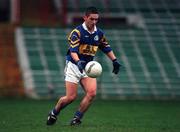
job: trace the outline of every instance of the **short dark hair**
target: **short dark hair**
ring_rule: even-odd
[[[93,6],[91,6],[87,8],[85,14],[87,16],[90,14],[99,14],[97,8]]]

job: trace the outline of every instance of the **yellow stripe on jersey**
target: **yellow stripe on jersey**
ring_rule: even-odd
[[[80,38],[80,31],[76,29],[75,29],[73,30],[72,30],[68,38],[69,41],[70,39],[70,38],[75,31],[77,33],[79,38]]]
[[[95,46],[86,44],[82,44],[81,46],[80,44],[79,51],[80,54],[88,55],[95,56],[96,53],[98,49],[98,46]]]
[[[109,45],[107,40],[104,35],[103,36],[100,41],[103,45],[105,47],[110,47],[110,45]]]
[[[79,45],[80,39],[79,40],[80,35],[80,31],[76,29],[72,30],[72,31],[69,36],[68,39],[70,46],[73,48]],[[71,38],[73,33],[76,32],[78,34],[77,39],[73,41]]]
[[[79,42],[81,40],[79,39],[78,39],[74,41],[70,40],[68,41],[73,45]]]
[[[70,47],[75,48],[73,47],[79,46],[79,43],[72,45],[71,43]]]
[[[79,44],[80,40],[77,40],[73,42],[74,41],[69,40],[70,47],[74,48],[75,47],[79,45],[80,43]]]

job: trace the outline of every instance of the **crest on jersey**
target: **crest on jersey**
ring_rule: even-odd
[[[94,38],[95,41],[98,41],[99,39],[98,35],[97,34]]]

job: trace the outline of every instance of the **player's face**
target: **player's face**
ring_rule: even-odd
[[[91,14],[87,16],[84,16],[84,18],[86,25],[88,29],[89,30],[93,30],[95,25],[97,24],[99,17],[99,15],[97,14]]]

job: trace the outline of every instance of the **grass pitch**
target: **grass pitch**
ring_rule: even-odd
[[[180,132],[180,102],[176,101],[130,101],[96,100],[85,115],[82,124],[79,126],[73,127],[69,126],[69,122],[72,118],[74,113],[79,105],[79,100],[75,101],[63,110],[58,117],[58,120],[56,124],[52,126],[46,126],[47,115],[49,111],[55,104],[57,100],[41,100],[17,99],[0,99],[0,132],[62,132]]]

